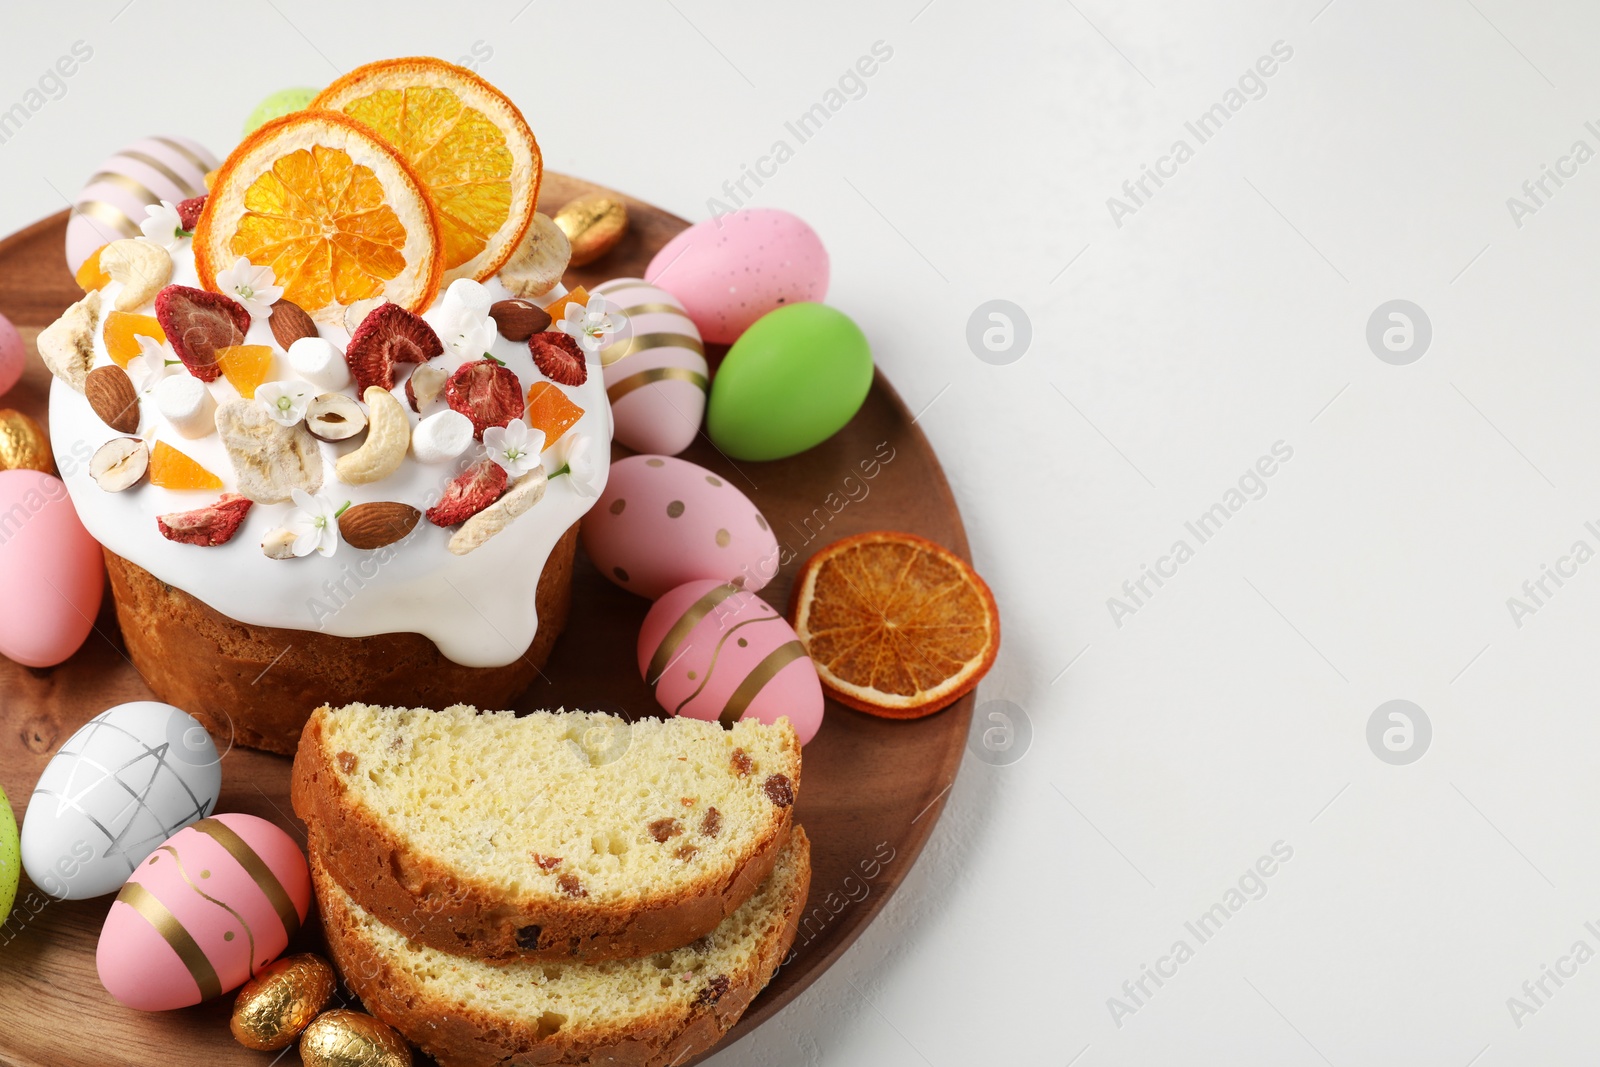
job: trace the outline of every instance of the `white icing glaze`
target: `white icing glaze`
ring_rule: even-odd
[[[101,490],[89,476],[88,459],[101,444],[118,434],[96,417],[84,396],[56,380],[50,396],[50,432],[63,479],[87,531],[110,550],[242,623],[358,637],[394,632],[418,632],[430,638],[447,658],[469,667],[498,667],[525,653],[538,627],[535,596],[539,576],[556,542],[595,502],[577,494],[566,477],[552,479],[541,501],[497,536],[467,556],[453,556],[446,548],[452,532],[422,519],[407,538],[382,550],[362,551],[342,543],[333,556],[274,561],[263,554],[260,541],[286,521],[293,504],[255,504],[232,541],[219,547],[200,547],[170,542],[158,531],[156,516],[206,506],[220,495],[214,491],[173,491],[146,483],[118,495]],[[358,445],[361,437],[349,442],[319,444],[325,466],[322,492],[342,502],[401,501],[426,510],[459,466],[482,453],[476,441],[461,459],[427,466],[409,458],[394,475],[368,486],[345,485],[334,474],[335,460]],[[559,388],[585,412],[568,434],[588,434],[597,465],[596,490],[602,492],[608,475],[612,422],[600,368],[592,359],[584,386]],[[196,440],[183,437],[145,397],[139,433],[150,443],[165,441],[222,478],[226,492],[236,488],[232,468],[217,433]],[[495,335],[492,354],[517,374],[524,390],[540,379],[527,345]],[[267,381],[299,378],[264,321],[251,324],[245,343],[272,345],[276,360]],[[420,418],[448,408],[442,395],[416,415],[405,400],[404,381],[412,366],[397,365],[395,391],[414,427]],[[199,286],[187,240],[174,253],[173,284]],[[224,377],[208,386],[218,403],[239,397]],[[320,323],[321,334],[343,350],[349,335],[338,326]],[[431,362],[450,372],[465,361],[448,349]],[[95,366],[111,363],[97,327]],[[486,283],[495,301],[510,296],[496,279]],[[110,308],[121,286],[114,281],[105,288],[105,308]],[[551,303],[565,292],[560,286],[543,299]],[[547,470],[560,465],[545,451]],[[153,315],[153,302],[137,312]]]

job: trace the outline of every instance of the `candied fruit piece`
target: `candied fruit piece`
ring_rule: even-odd
[[[255,390],[266,380],[272,369],[273,351],[269,345],[234,345],[217,349],[217,360],[224,376],[238,391],[243,398],[254,398]]]
[[[109,274],[100,268],[100,257],[107,245],[102,245],[91,253],[80,266],[75,275],[76,283],[86,292],[100,290],[112,280]]]
[[[221,489],[223,484],[221,479],[184,453],[161,441],[157,441],[152,450],[149,463],[149,473],[151,484],[164,488],[178,490],[201,489]]]
[[[160,343],[165,343],[166,337],[158,321],[154,316],[131,313],[113,310],[107,313],[103,329],[103,336],[108,356],[119,366],[126,369],[130,361],[142,353],[137,337],[142,335],[151,338]]]
[[[545,310],[552,320],[552,328],[563,319],[567,304],[571,303],[576,304],[580,307],[585,307],[589,299],[589,295],[583,286],[577,286],[566,295],[548,306]]]
[[[525,418],[531,426],[545,433],[545,448],[549,447],[579,420],[584,413],[583,409],[568,398],[559,387],[548,381],[537,381],[529,388]]]

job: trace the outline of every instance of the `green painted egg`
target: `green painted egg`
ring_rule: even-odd
[[[320,90],[314,88],[296,87],[278,91],[263,99],[250,114],[244,126],[243,135],[247,136],[267,122],[291,113],[305,109]]]
[[[752,461],[773,460],[793,455],[820,444],[848,423],[864,402],[873,378],[873,360],[868,340],[856,324],[842,312],[821,304],[802,302],[775,309],[754,322],[734,343],[714,377],[708,402],[707,428],[714,443],[732,458]]]
[[[0,787],[0,923],[4,922],[11,912],[18,890],[21,866],[20,862],[18,828],[5,792]]]

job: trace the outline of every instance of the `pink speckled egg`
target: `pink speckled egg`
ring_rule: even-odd
[[[613,415],[615,439],[634,451],[674,456],[688,447],[699,430],[708,397],[709,371],[699,330],[675,296],[638,278],[621,278],[597,286],[593,291],[606,297],[610,309],[626,317],[626,327],[598,351]]]
[[[67,660],[89,635],[102,600],[104,565],[100,547],[81,524],[63,482],[51,475],[28,469],[0,470],[0,605],[0,654],[29,667],[50,667]]]
[[[166,200],[174,204],[205,193],[204,175],[220,165],[211,152],[197,142],[177,136],[153,136],[135,142],[101,163],[76,197],[66,236],[66,259],[69,270],[75,272],[94,250],[115,239],[140,237],[140,225],[146,217],[145,208]]]
[[[799,302],[823,302],[829,284],[829,259],[819,237],[807,223],[791,213],[771,208],[754,208],[737,211],[695,224],[672,239],[656,254],[644,274],[647,281],[675,293],[707,342],[731,344],[759,317],[779,307]]]
[[[15,386],[22,374],[26,363],[26,350],[20,334],[12,323],[4,315],[0,315],[0,394],[6,393]]]
[[[657,701],[668,713],[730,724],[747,716],[770,724],[787,715],[803,744],[808,743],[822,725],[823,693],[815,667],[788,622],[758,596],[726,582],[708,580],[687,583],[666,593],[653,605],[642,625],[638,646],[638,664],[643,678],[654,688]]]
[[[296,843],[280,828],[264,819],[242,814],[225,814],[203,819],[172,836],[141,863],[119,893],[108,914],[97,947],[97,969],[103,985],[114,998],[128,1007],[151,1012],[191,1006],[236,988],[282,953],[308,913],[312,894],[307,863]]]
[[[771,528],[754,504],[727,480],[698,465],[669,456],[638,455],[613,464],[604,494],[584,517],[581,530],[585,550],[600,572],[622,587],[651,599],[687,582],[706,579],[733,583],[752,592],[765,586],[779,569],[779,547]]]

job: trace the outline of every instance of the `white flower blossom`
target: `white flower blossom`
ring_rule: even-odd
[[[463,361],[479,360],[490,351],[497,336],[497,328],[488,313],[492,300],[489,291],[481,284],[471,279],[461,278],[451,283],[438,307],[425,316],[447,350]]]
[[[282,426],[293,427],[303,419],[309,404],[318,391],[309,383],[298,381],[284,382],[276,381],[262,384],[255,389],[255,398],[266,406],[269,417]]]
[[[173,250],[188,233],[183,227],[176,206],[169,201],[163,200],[156,204],[145,207],[147,217],[141,222],[140,226],[143,237],[169,251]]]
[[[296,558],[305,557],[314,551],[324,556],[332,556],[340,543],[338,518],[349,504],[337,505],[325,494],[312,495],[296,487],[291,493],[297,509],[290,513],[285,527],[296,536],[291,550]]]
[[[141,354],[130,359],[126,369],[137,392],[142,396],[151,393],[163,378],[167,377],[181,362],[171,356],[164,342],[140,333],[136,337]]]
[[[574,302],[566,304],[562,320],[556,325],[559,330],[574,338],[587,356],[595,355],[608,341],[608,336],[621,331],[626,324],[626,318],[619,313],[608,313],[608,302],[603,294],[596,293],[590,296],[586,306],[580,306]]]
[[[554,447],[556,466],[548,475],[552,478],[565,474],[569,476],[572,487],[579,497],[594,498],[600,493],[595,479],[598,471],[592,455],[592,444],[590,436],[574,433],[566,433],[559,439]]]
[[[232,267],[218,272],[215,279],[218,290],[223,294],[235,300],[247,309],[253,321],[263,321],[269,317],[272,305],[282,297],[284,290],[275,284],[275,274],[270,266],[255,266],[245,257],[240,256]]]
[[[532,428],[523,420],[514,420],[504,427],[490,427],[484,431],[483,443],[489,458],[504,469],[513,480],[540,466],[540,455],[546,444],[544,431]]]

